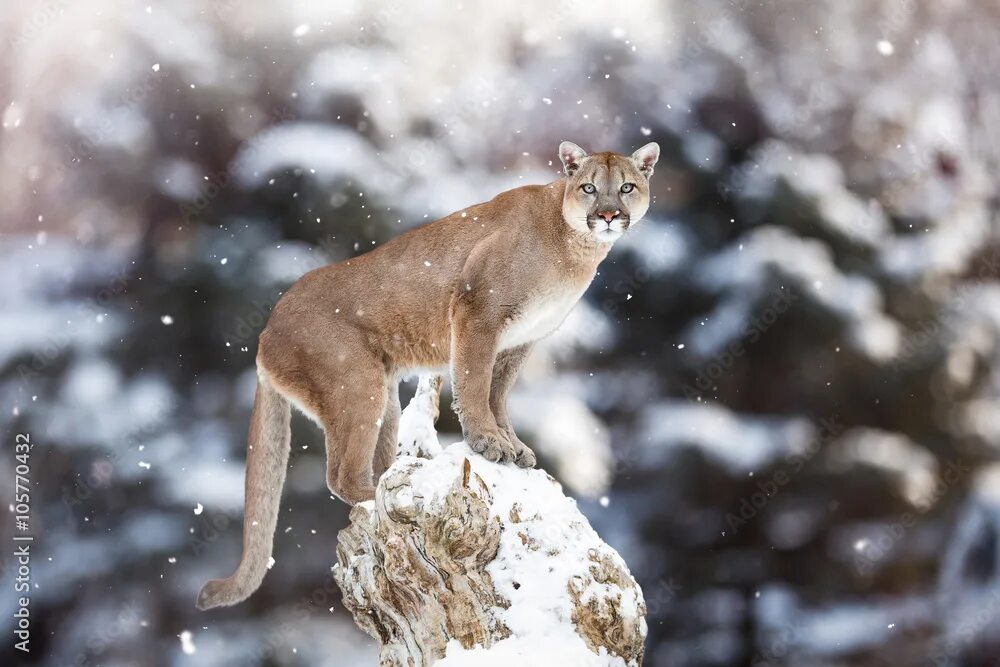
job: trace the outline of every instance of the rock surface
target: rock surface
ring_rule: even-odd
[[[375,500],[354,507],[350,525],[340,533],[334,574],[357,624],[381,643],[381,665],[424,665],[509,664],[514,658],[526,664],[640,665],[646,628],[643,594],[620,556],[600,539],[573,502],[546,472],[490,463],[459,442],[432,459],[401,456],[379,481]]]

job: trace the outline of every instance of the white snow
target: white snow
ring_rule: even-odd
[[[453,665],[509,664],[502,661],[517,657],[521,662],[535,655],[527,665],[560,664],[545,660],[573,655],[572,664],[618,666],[626,664],[621,658],[608,655],[599,656],[589,651],[581,638],[572,631],[573,602],[566,585],[577,577],[588,580],[592,553],[625,566],[619,555],[599,538],[573,500],[564,495],[559,484],[541,469],[520,469],[512,464],[496,465],[473,453],[465,443],[455,443],[432,460],[401,457],[394,466],[419,466],[410,473],[413,500],[420,499],[424,508],[440,507],[468,460],[471,474],[479,475],[492,496],[491,513],[503,524],[497,556],[487,567],[498,592],[510,602],[510,607],[496,612],[513,634],[512,640],[500,642],[490,649],[462,650],[460,646],[450,645],[447,658],[438,664]],[[592,596],[619,597],[622,616],[635,618],[643,601],[640,588],[620,589],[613,583],[593,585],[581,594],[584,602]],[[521,519],[516,524],[511,519],[512,509]],[[535,544],[537,548],[525,549],[525,541]],[[640,626],[645,633],[645,619]]]
[[[615,253],[626,251],[634,254],[639,262],[640,266],[630,283],[641,284],[649,280],[651,276],[659,275],[681,268],[691,257],[693,242],[689,232],[679,224],[645,218],[627,232],[615,245]]]
[[[499,642],[488,648],[478,647],[465,650],[456,639],[448,643],[446,657],[434,663],[436,667],[510,667],[515,664],[524,667],[550,667],[556,665],[570,665],[584,667],[606,667],[610,665],[625,665],[623,660],[606,655],[600,656],[589,650],[580,636],[564,625],[551,628],[546,634],[537,634],[529,638],[513,636]]]
[[[181,501],[196,496],[200,501],[198,507],[206,506],[217,512],[231,512],[236,513],[244,508],[244,463],[238,460],[225,462],[201,459],[194,465],[188,465],[184,471],[168,472],[168,483],[164,494],[173,501]],[[195,514],[200,514],[196,509]]]
[[[232,163],[231,170],[238,182],[245,186],[258,186],[270,175],[283,169],[300,167],[308,170],[324,182],[329,183],[339,178],[351,180],[366,191],[380,191],[378,175],[385,171],[385,167],[375,154],[375,149],[355,132],[336,126],[298,123],[277,126],[264,131],[242,147]]]
[[[532,384],[514,391],[508,399],[508,408],[516,430],[531,441],[538,451],[553,461],[558,476],[575,493],[592,498],[606,490],[611,481],[611,469],[613,462],[610,433],[602,421],[590,410],[582,399],[557,390],[550,382]],[[537,418],[540,413],[545,419]]]
[[[805,451],[815,431],[805,418],[760,417],[740,415],[715,404],[669,401],[648,406],[640,412],[638,441],[644,445],[643,458],[659,459],[675,450],[690,448],[700,450],[708,457],[722,464],[735,475],[754,471],[781,457]]]
[[[897,478],[900,494],[911,504],[923,510],[929,509],[935,500],[935,491],[938,481],[938,462],[931,453],[902,434],[867,428],[856,428],[847,432],[826,448],[824,455],[834,469],[849,469],[853,466],[866,466],[883,470]]]
[[[433,375],[421,375],[416,392],[400,416],[398,434],[399,447],[398,454],[404,456],[432,458],[438,455],[441,450],[434,424],[437,414],[437,398]]]
[[[184,629],[178,636],[181,642],[183,654],[190,655],[196,653],[196,648],[192,640],[192,635],[190,631]]]
[[[719,306],[707,319],[707,326],[691,326],[685,334],[693,350],[704,356],[719,353],[727,343],[745,334],[753,307],[763,310],[784,290],[793,287],[813,305],[820,307],[841,321],[846,329],[847,341],[857,351],[877,361],[885,361],[896,353],[900,344],[900,328],[897,322],[882,311],[883,297],[877,285],[867,277],[841,272],[835,264],[827,246],[815,240],[802,238],[783,228],[767,226],[755,229],[740,240],[741,247],[732,244],[698,267],[695,278],[707,289],[723,296]]]
[[[315,249],[309,243],[285,240],[280,245],[261,248],[256,254],[254,260],[255,271],[254,278],[259,284],[266,284],[285,285],[293,282],[307,272],[330,263],[332,258],[324,251]]]

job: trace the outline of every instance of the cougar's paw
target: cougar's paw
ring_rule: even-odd
[[[332,494],[352,506],[365,501],[375,499],[375,487],[372,482],[371,474],[351,476],[342,471],[342,473],[336,483],[332,485],[328,479],[328,485]]]
[[[524,468],[533,468],[536,464],[536,457],[533,451],[517,436],[512,427],[508,425],[504,430],[513,447],[512,456],[507,460],[514,463],[519,467]]]
[[[375,498],[375,487],[369,483],[363,483],[355,485],[344,484],[333,494],[352,506]]]
[[[488,460],[494,462],[500,462],[513,460],[514,448],[506,436],[496,429],[492,431],[470,432],[465,439],[473,451],[479,453]]]
[[[536,457],[533,451],[528,446],[518,440],[515,444],[516,451],[513,461],[518,467],[525,468],[533,468],[536,464]]]

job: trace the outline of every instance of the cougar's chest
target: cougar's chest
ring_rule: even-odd
[[[588,285],[568,285],[563,288],[558,288],[537,293],[526,301],[507,322],[500,338],[500,349],[508,349],[541,339],[556,330],[580,299],[587,286]]]

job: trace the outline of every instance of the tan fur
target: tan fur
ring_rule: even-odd
[[[535,454],[515,436],[504,402],[533,343],[556,329],[589,285],[616,237],[645,214],[649,204],[649,181],[659,148],[649,143],[630,157],[607,152],[588,156],[576,145],[564,141],[559,152],[567,176],[551,183],[517,188],[404,234],[359,257],[309,272],[298,280],[278,302],[259,341],[257,363],[260,379],[248,446],[243,562],[232,577],[207,583],[197,601],[201,609],[240,602],[259,586],[270,557],[288,446],[287,433],[289,403],[300,408],[323,427],[326,439],[328,488],[351,505],[374,497],[374,483],[395,458],[399,412],[398,383],[400,376],[416,369],[450,366],[455,407],[468,445],[490,460],[534,466]],[[621,192],[624,183],[635,184],[631,193]]]

